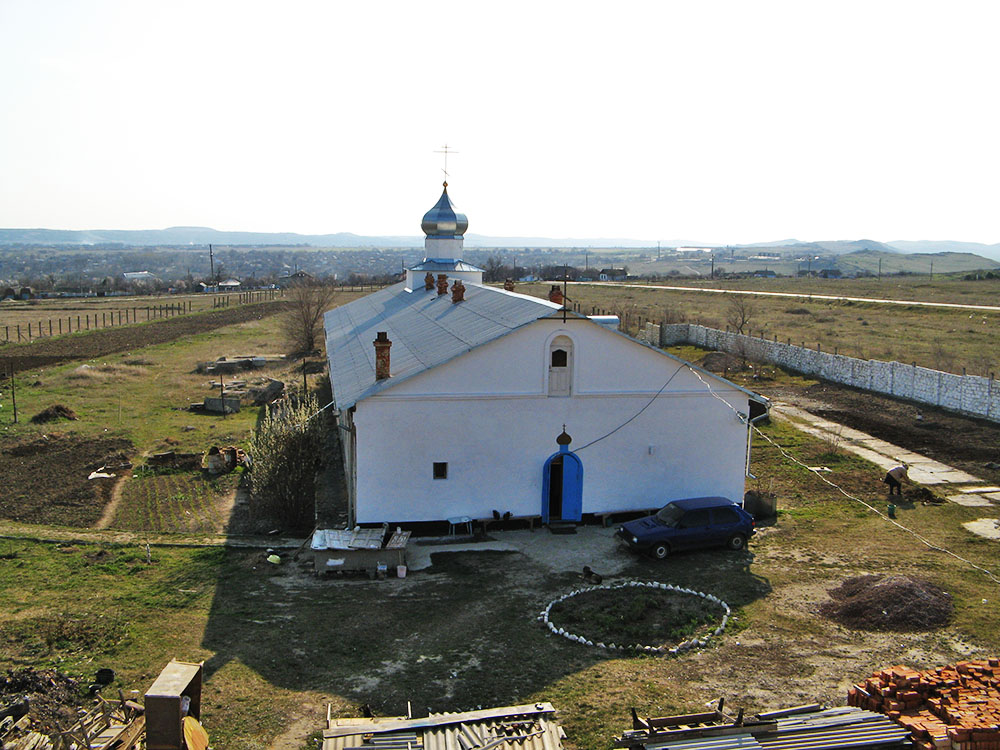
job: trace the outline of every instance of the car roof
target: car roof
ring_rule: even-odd
[[[706,497],[690,498],[675,500],[670,503],[675,505],[686,511],[700,509],[735,505],[735,503],[727,498],[719,496]]]

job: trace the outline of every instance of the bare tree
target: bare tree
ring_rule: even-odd
[[[493,254],[488,257],[484,265],[484,273],[483,278],[486,283],[503,281],[506,276],[506,268],[502,258],[499,254]]]
[[[751,324],[756,313],[756,309],[753,300],[750,296],[741,294],[735,294],[730,296],[729,304],[727,308],[726,317],[727,324],[734,329],[737,334],[749,334]]]
[[[317,351],[317,347],[322,331],[323,314],[334,305],[337,287],[327,284],[316,283],[293,286],[285,295],[290,309],[284,315],[281,321],[281,330],[293,352],[303,354],[311,354]]]

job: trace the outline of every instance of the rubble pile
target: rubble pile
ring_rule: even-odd
[[[97,670],[95,683],[89,686],[87,695],[78,681],[52,669],[37,670],[30,668],[7,671],[6,675],[0,675],[0,750],[135,750],[145,735],[144,706],[126,698],[120,689],[118,699],[107,700],[98,693],[115,679],[114,671],[106,668]]]
[[[881,670],[848,691],[848,705],[884,713],[909,730],[919,750],[946,748],[952,750],[997,750],[1000,746],[1000,659],[991,658],[983,661],[967,661],[931,670],[919,671],[903,666],[896,666]]]
[[[853,629],[884,631],[925,631],[944,626],[952,614],[952,598],[947,592],[924,580],[908,576],[886,576],[867,575],[847,579],[838,587],[828,592],[833,600],[820,606],[820,614]]]
[[[55,732],[58,724],[71,724],[77,718],[77,707],[84,704],[84,695],[77,680],[51,669],[37,670],[30,667],[16,670],[8,670],[5,675],[0,675],[0,704],[4,713],[16,706],[23,706],[34,726],[45,732]],[[18,711],[10,710],[10,716]]]

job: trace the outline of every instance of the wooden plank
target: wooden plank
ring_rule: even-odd
[[[367,723],[350,726],[336,726],[324,731],[323,735],[325,739],[365,733],[378,733],[431,728],[466,722],[477,722],[492,719],[503,719],[521,716],[539,716],[547,714],[554,714],[555,710],[550,702],[539,703],[432,716],[419,719],[397,720],[371,720]]]
[[[131,750],[136,747],[138,742],[145,735],[145,719],[144,715],[139,715],[136,719],[129,724],[114,744],[106,750]]]

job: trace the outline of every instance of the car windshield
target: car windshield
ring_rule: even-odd
[[[668,526],[672,527],[676,526],[683,514],[683,510],[672,502],[659,510],[656,514],[656,518],[662,523]]]

